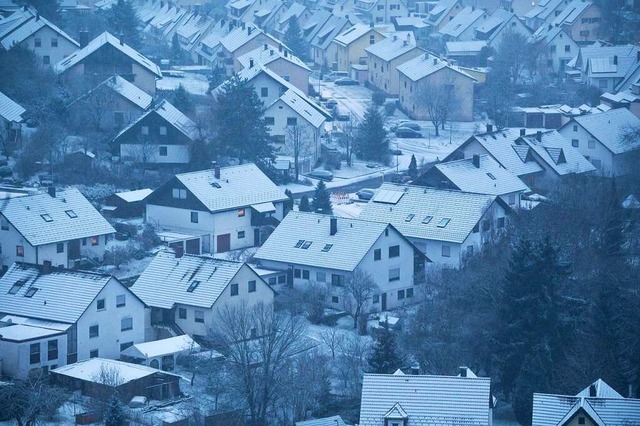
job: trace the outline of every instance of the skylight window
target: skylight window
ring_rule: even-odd
[[[211,185],[215,188],[220,189],[221,187],[221,185],[217,182],[213,182]]]
[[[425,216],[425,217],[422,221],[423,224],[427,224],[430,223],[433,218],[433,216],[427,215],[429,216]]]
[[[49,214],[42,214],[41,216],[45,222],[52,222],[53,220]]]
[[[406,218],[405,217],[405,222],[411,222],[415,215],[413,214],[408,214]]]
[[[311,246],[312,242],[313,241],[305,241],[301,248],[303,249],[307,249]]]
[[[11,288],[8,293],[9,294],[15,294],[23,287],[26,282],[26,280],[19,280],[15,282],[15,283]]]
[[[198,286],[200,283],[200,281],[196,280],[193,280],[187,289],[187,293],[188,292],[192,293]]]
[[[447,226],[451,219],[449,218],[443,218],[438,224],[437,226],[440,228],[443,228]]]
[[[72,210],[65,210],[65,213],[71,218],[77,218],[77,214]]]
[[[305,242],[305,240],[297,240],[299,241],[295,244],[294,248],[300,248]]]
[[[322,252],[329,252],[329,251],[333,246],[333,244],[325,244],[325,245],[321,251]]]
[[[32,287],[28,289],[24,295],[24,297],[31,298],[32,298],[34,294],[38,291],[38,288],[34,287]]]
[[[495,180],[496,180],[496,177],[491,173],[487,173],[487,175],[490,179]]]

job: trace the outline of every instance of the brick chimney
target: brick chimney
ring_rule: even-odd
[[[335,217],[331,217],[330,220],[330,235],[334,236],[337,232],[337,218]]]
[[[52,266],[52,262],[48,260],[44,260],[42,265],[41,272],[43,275],[46,274],[50,274],[51,272]]]
[[[214,176],[216,179],[220,179],[220,168],[219,164],[215,161],[213,162],[214,172]]]
[[[525,136],[526,132],[526,129],[522,128],[524,129],[520,129],[520,136]]]
[[[55,186],[52,185],[48,187],[48,194],[53,198],[57,197],[56,196],[56,190]]]
[[[465,366],[460,366],[459,369],[459,373],[460,377],[467,377],[467,367]]]
[[[493,131],[493,126],[492,124],[488,124],[486,125],[487,133],[489,133]]]
[[[542,140],[542,131],[537,131],[536,134],[536,138],[540,143]]]

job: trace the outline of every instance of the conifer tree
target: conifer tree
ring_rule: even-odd
[[[414,154],[412,154],[410,162],[407,173],[412,179],[416,179],[418,176],[417,162]]]
[[[136,12],[131,2],[126,0],[118,0],[118,2],[104,12],[105,21],[108,27],[108,31],[117,37],[123,36],[124,42],[135,49],[141,48],[141,41],[140,32],[138,28],[139,24],[139,20]]]
[[[117,392],[111,396],[111,397],[108,403],[103,416],[105,426],[123,426],[125,423],[125,415],[123,407]]]
[[[193,106],[190,95],[186,90],[182,84],[178,84],[180,85],[174,90],[173,94],[173,98],[171,102],[178,110],[187,115],[193,114]]]
[[[313,211],[325,214],[333,214],[332,205],[330,199],[330,195],[323,180],[320,180],[317,185],[315,191],[313,205]]]
[[[384,121],[378,109],[375,105],[371,104],[367,110],[361,123],[358,127],[356,134],[354,146],[356,152],[359,158],[366,160],[380,161],[381,162],[388,163],[388,146],[389,142],[384,127]]]
[[[297,17],[293,16],[289,20],[288,26],[284,36],[284,42],[294,55],[303,60],[308,59],[308,46],[302,35],[302,33]]]
[[[399,354],[394,333],[389,329],[388,322],[385,321],[382,329],[377,330],[376,339],[373,349],[368,361],[371,373],[382,374],[389,374],[393,373],[402,366],[402,360]]]
[[[311,211],[311,207],[308,196],[307,198],[307,195],[303,195],[301,198],[299,206],[299,211],[304,212],[309,212]]]

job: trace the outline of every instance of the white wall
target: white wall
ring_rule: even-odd
[[[616,169],[614,161],[614,154],[606,148],[581,126],[575,122],[571,122],[557,131],[572,144],[574,139],[578,141],[578,151],[593,164],[598,170],[595,172],[605,176],[618,175],[621,171]],[[594,148],[589,148],[589,141],[595,141]],[[600,165],[596,167],[597,161],[600,161]]]
[[[130,158],[137,162],[146,163],[171,164],[187,164],[190,160],[190,155],[189,146],[177,144],[158,144],[149,142],[148,144],[120,144],[120,156],[124,159]],[[167,156],[160,156],[160,147],[166,147],[167,151]]]
[[[0,357],[2,369],[1,374],[12,379],[27,379],[31,369],[37,369],[47,366],[50,370],[66,364],[66,357],[67,341],[66,334],[53,336],[21,342],[13,342],[0,340]],[[30,348],[32,344],[40,344],[40,363],[30,364]],[[48,342],[52,340],[57,340],[58,344],[58,358],[48,360]],[[0,336],[2,333],[3,328],[0,328]]]
[[[40,61],[41,65],[46,66],[53,65],[70,55],[78,49],[78,47],[67,39],[51,29],[47,26],[44,26],[26,39],[22,44],[25,47],[33,51]],[[51,44],[52,39],[57,39],[58,43],[57,47],[52,47]],[[45,56],[49,56],[49,65],[43,64],[43,59]],[[39,47],[35,47],[35,38],[39,38],[41,43]]]

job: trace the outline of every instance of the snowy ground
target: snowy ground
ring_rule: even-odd
[[[163,78],[157,81],[157,90],[175,90],[181,84],[185,87],[186,91],[193,94],[201,95],[205,95],[209,85],[206,75],[192,72],[185,72],[183,77],[171,77],[163,76]]]

